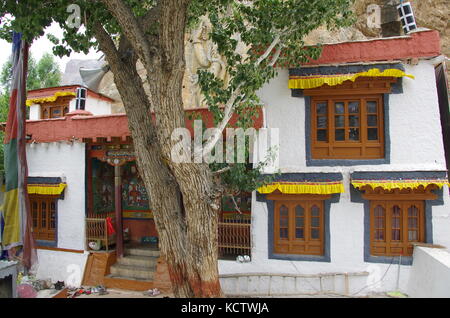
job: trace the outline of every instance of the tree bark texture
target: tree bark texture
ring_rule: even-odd
[[[215,192],[212,173],[206,163],[174,163],[171,159],[171,150],[176,142],[171,140],[172,130],[185,126],[185,115],[182,97],[182,82],[185,68],[184,53],[184,36],[188,1],[161,0],[158,18],[159,26],[157,52],[150,49],[155,43],[139,43],[139,34],[130,37],[122,35],[118,50],[101,25],[95,25],[96,36],[101,49],[105,54],[114,76],[114,80],[124,104],[135,149],[139,172],[150,195],[154,212],[154,217],[160,240],[161,253],[167,262],[175,297],[218,297],[222,296],[218,274],[217,253],[217,235],[219,204]],[[122,28],[132,33],[137,32],[135,23],[128,24],[131,18],[124,19],[118,15],[127,13],[121,10],[114,11],[119,0],[104,0],[112,14],[115,16]],[[141,60],[145,66],[150,87],[150,97],[145,93],[140,76],[136,70],[137,57]],[[123,54],[129,46],[133,48],[135,54],[131,56]],[[152,120],[152,110],[155,115],[155,121]]]

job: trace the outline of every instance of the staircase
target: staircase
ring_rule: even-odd
[[[154,288],[154,278],[160,252],[156,247],[149,245],[137,245],[125,247],[124,256],[118,259],[116,264],[112,265],[110,268],[110,274],[105,276],[105,287],[142,291]]]

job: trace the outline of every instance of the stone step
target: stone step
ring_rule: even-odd
[[[150,268],[154,270],[155,269],[158,258],[154,256],[143,256],[133,255],[129,255],[118,259],[117,264],[121,265],[132,266],[143,267]]]
[[[155,268],[144,267],[140,266],[132,266],[117,264],[115,264],[111,266],[110,270],[113,277],[117,277],[117,276],[129,278],[148,280],[152,280],[154,275]]]
[[[126,247],[124,253],[125,256],[146,256],[159,257],[160,253],[161,252],[157,249],[152,247]]]
[[[107,288],[115,288],[127,290],[142,291],[146,291],[154,288],[154,284],[153,280],[138,279],[126,277],[118,276],[114,276],[111,274],[104,277],[104,283]]]

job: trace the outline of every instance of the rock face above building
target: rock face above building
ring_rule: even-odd
[[[415,0],[411,1],[413,6],[415,10],[416,20],[419,26],[437,30],[440,32],[441,39],[442,53],[447,56],[450,56],[450,27],[449,23],[450,17],[450,4],[449,0]]]
[[[442,49],[442,53],[448,56],[450,55],[450,29],[449,25],[450,9],[449,0],[410,0],[418,27],[422,27],[436,30],[440,32]],[[388,8],[397,6],[401,1],[396,0],[356,0],[354,8],[357,18],[355,25],[356,29],[368,38],[382,36],[381,28],[375,28],[377,9],[381,14],[380,24],[392,22],[393,15],[393,11],[389,12]]]
[[[94,60],[86,60],[74,59],[69,61],[66,65],[65,71],[62,78],[61,85],[83,85],[83,80],[79,72],[80,68],[93,69],[97,68],[101,68],[105,62],[101,60],[102,61]]]
[[[357,19],[354,26],[333,31],[329,31],[323,27],[311,32],[305,40],[306,44],[310,45],[319,43],[326,44],[341,42],[364,40],[375,38],[404,35],[398,16],[396,6],[401,2],[398,0],[356,0],[353,9]],[[197,29],[193,30],[191,34],[186,36],[186,72],[183,84],[183,98],[185,102],[186,108],[197,108],[205,106],[196,84],[198,69],[208,69],[226,81],[227,74],[223,72],[225,66],[224,61],[217,53],[205,34],[208,30],[208,21],[202,21]],[[418,27],[432,29],[440,31],[442,51],[444,55],[450,56],[450,29],[448,24],[450,13],[449,0],[411,0],[411,2]],[[113,112],[124,112],[123,105],[113,80],[113,76],[110,71],[105,76],[100,84],[99,91],[117,101],[113,107]],[[142,78],[145,86],[146,80],[144,67],[138,66],[138,71]]]

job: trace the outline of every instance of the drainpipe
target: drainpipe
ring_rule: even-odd
[[[116,227],[116,244],[117,258],[123,257],[123,235],[122,214],[122,205],[121,188],[122,184],[121,179],[121,165],[114,165],[115,183],[115,205]]]

